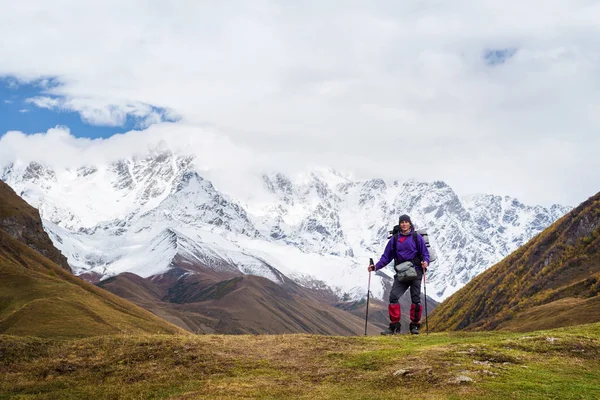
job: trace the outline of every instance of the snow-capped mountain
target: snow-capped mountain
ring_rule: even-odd
[[[507,255],[568,211],[569,207],[555,205],[549,209],[539,206],[527,206],[512,198],[488,195],[459,198],[445,182],[385,181],[379,179],[356,181],[332,170],[313,170],[297,176],[275,173],[261,174],[251,191],[229,193],[199,169],[200,160],[161,147],[143,157],[133,157],[106,164],[84,165],[68,168],[36,163],[11,162],[0,171],[0,177],[28,202],[39,210],[46,230],[55,244],[65,255],[76,274],[91,274],[104,278],[127,271],[146,277],[162,273],[175,266],[185,269],[187,263],[263,276],[275,282],[282,281],[282,274],[305,286],[316,287],[327,286],[345,299],[365,296],[368,257],[379,258],[386,244],[389,230],[395,225],[400,214],[408,213],[417,227],[426,227],[439,258],[428,274],[428,295],[440,301],[466,284],[469,280]],[[370,287],[376,297],[383,298],[385,283],[392,274],[389,267],[385,273],[374,276]]]

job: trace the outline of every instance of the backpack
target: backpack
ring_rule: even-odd
[[[429,253],[430,259],[430,263],[434,262],[437,258],[437,254],[433,248],[430,244],[428,233],[426,228],[421,228],[423,229],[418,229],[416,232],[423,237],[424,241]]]
[[[426,227],[421,229],[415,230],[414,229],[412,235],[418,250],[418,243],[417,234],[422,236],[429,253],[430,259],[430,264],[437,260],[437,255],[435,251],[431,246],[429,240],[428,233]],[[400,231],[399,225],[396,225],[390,232],[394,238],[393,244],[393,248],[394,260],[396,266],[399,262],[396,258],[396,243],[398,239],[398,234]],[[420,260],[414,260],[419,262],[415,264],[420,266]],[[419,255],[416,257],[420,259]]]

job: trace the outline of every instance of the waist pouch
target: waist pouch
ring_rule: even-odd
[[[406,261],[394,266],[396,272],[395,279],[401,282],[411,281],[417,279],[418,275],[417,271],[412,261]]]

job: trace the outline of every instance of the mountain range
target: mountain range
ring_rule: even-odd
[[[31,205],[40,210],[44,227],[55,245],[66,257],[75,274],[95,282],[127,272],[146,278],[166,273],[174,267],[194,273],[187,265],[200,263],[220,272],[228,271],[264,277],[279,285],[285,277],[306,288],[328,290],[342,300],[359,300],[365,296],[366,265],[370,257],[377,259],[385,246],[388,234],[400,214],[408,213],[418,227],[428,228],[432,245],[439,255],[428,276],[428,295],[437,302],[445,299],[479,274],[523,244],[571,209],[566,206],[528,206],[511,197],[491,195],[458,196],[444,181],[420,182],[412,180],[387,182],[381,179],[358,181],[333,170],[314,170],[292,176],[281,173],[239,173],[240,190],[229,190],[217,171],[205,171],[195,156],[175,153],[163,146],[144,154],[112,162],[68,167],[16,161],[4,164],[0,171],[0,177]],[[391,280],[391,268],[374,276],[371,289],[374,297],[382,300]]]
[[[24,201],[5,183],[0,182],[0,334],[51,337],[76,337],[126,333],[184,333],[180,328],[197,333],[296,333],[301,332],[334,335],[355,335],[366,329],[372,334],[385,323],[384,305],[373,299],[370,323],[363,326],[364,302],[344,303],[337,308],[338,298],[327,291],[306,289],[280,274],[281,281],[277,283],[263,277],[243,274],[238,270],[219,270],[200,263],[188,265],[186,270],[173,266],[166,273],[145,278],[127,272],[101,281],[97,287],[73,275],[64,257],[53,245],[42,225],[38,212]]]

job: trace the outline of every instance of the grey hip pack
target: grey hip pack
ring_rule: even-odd
[[[398,239],[398,234],[393,234],[393,244],[394,264],[394,268],[396,272],[395,279],[401,282],[411,281],[417,279],[418,275],[415,266],[416,264],[420,264],[421,260],[421,255],[419,249],[419,245],[417,237],[417,234],[414,230],[411,235],[413,238],[416,247],[419,252],[415,260],[411,261],[406,261],[399,263],[397,256],[396,248]]]
[[[416,280],[418,276],[417,271],[412,261],[406,261],[394,266],[396,272],[395,279],[401,282]]]

